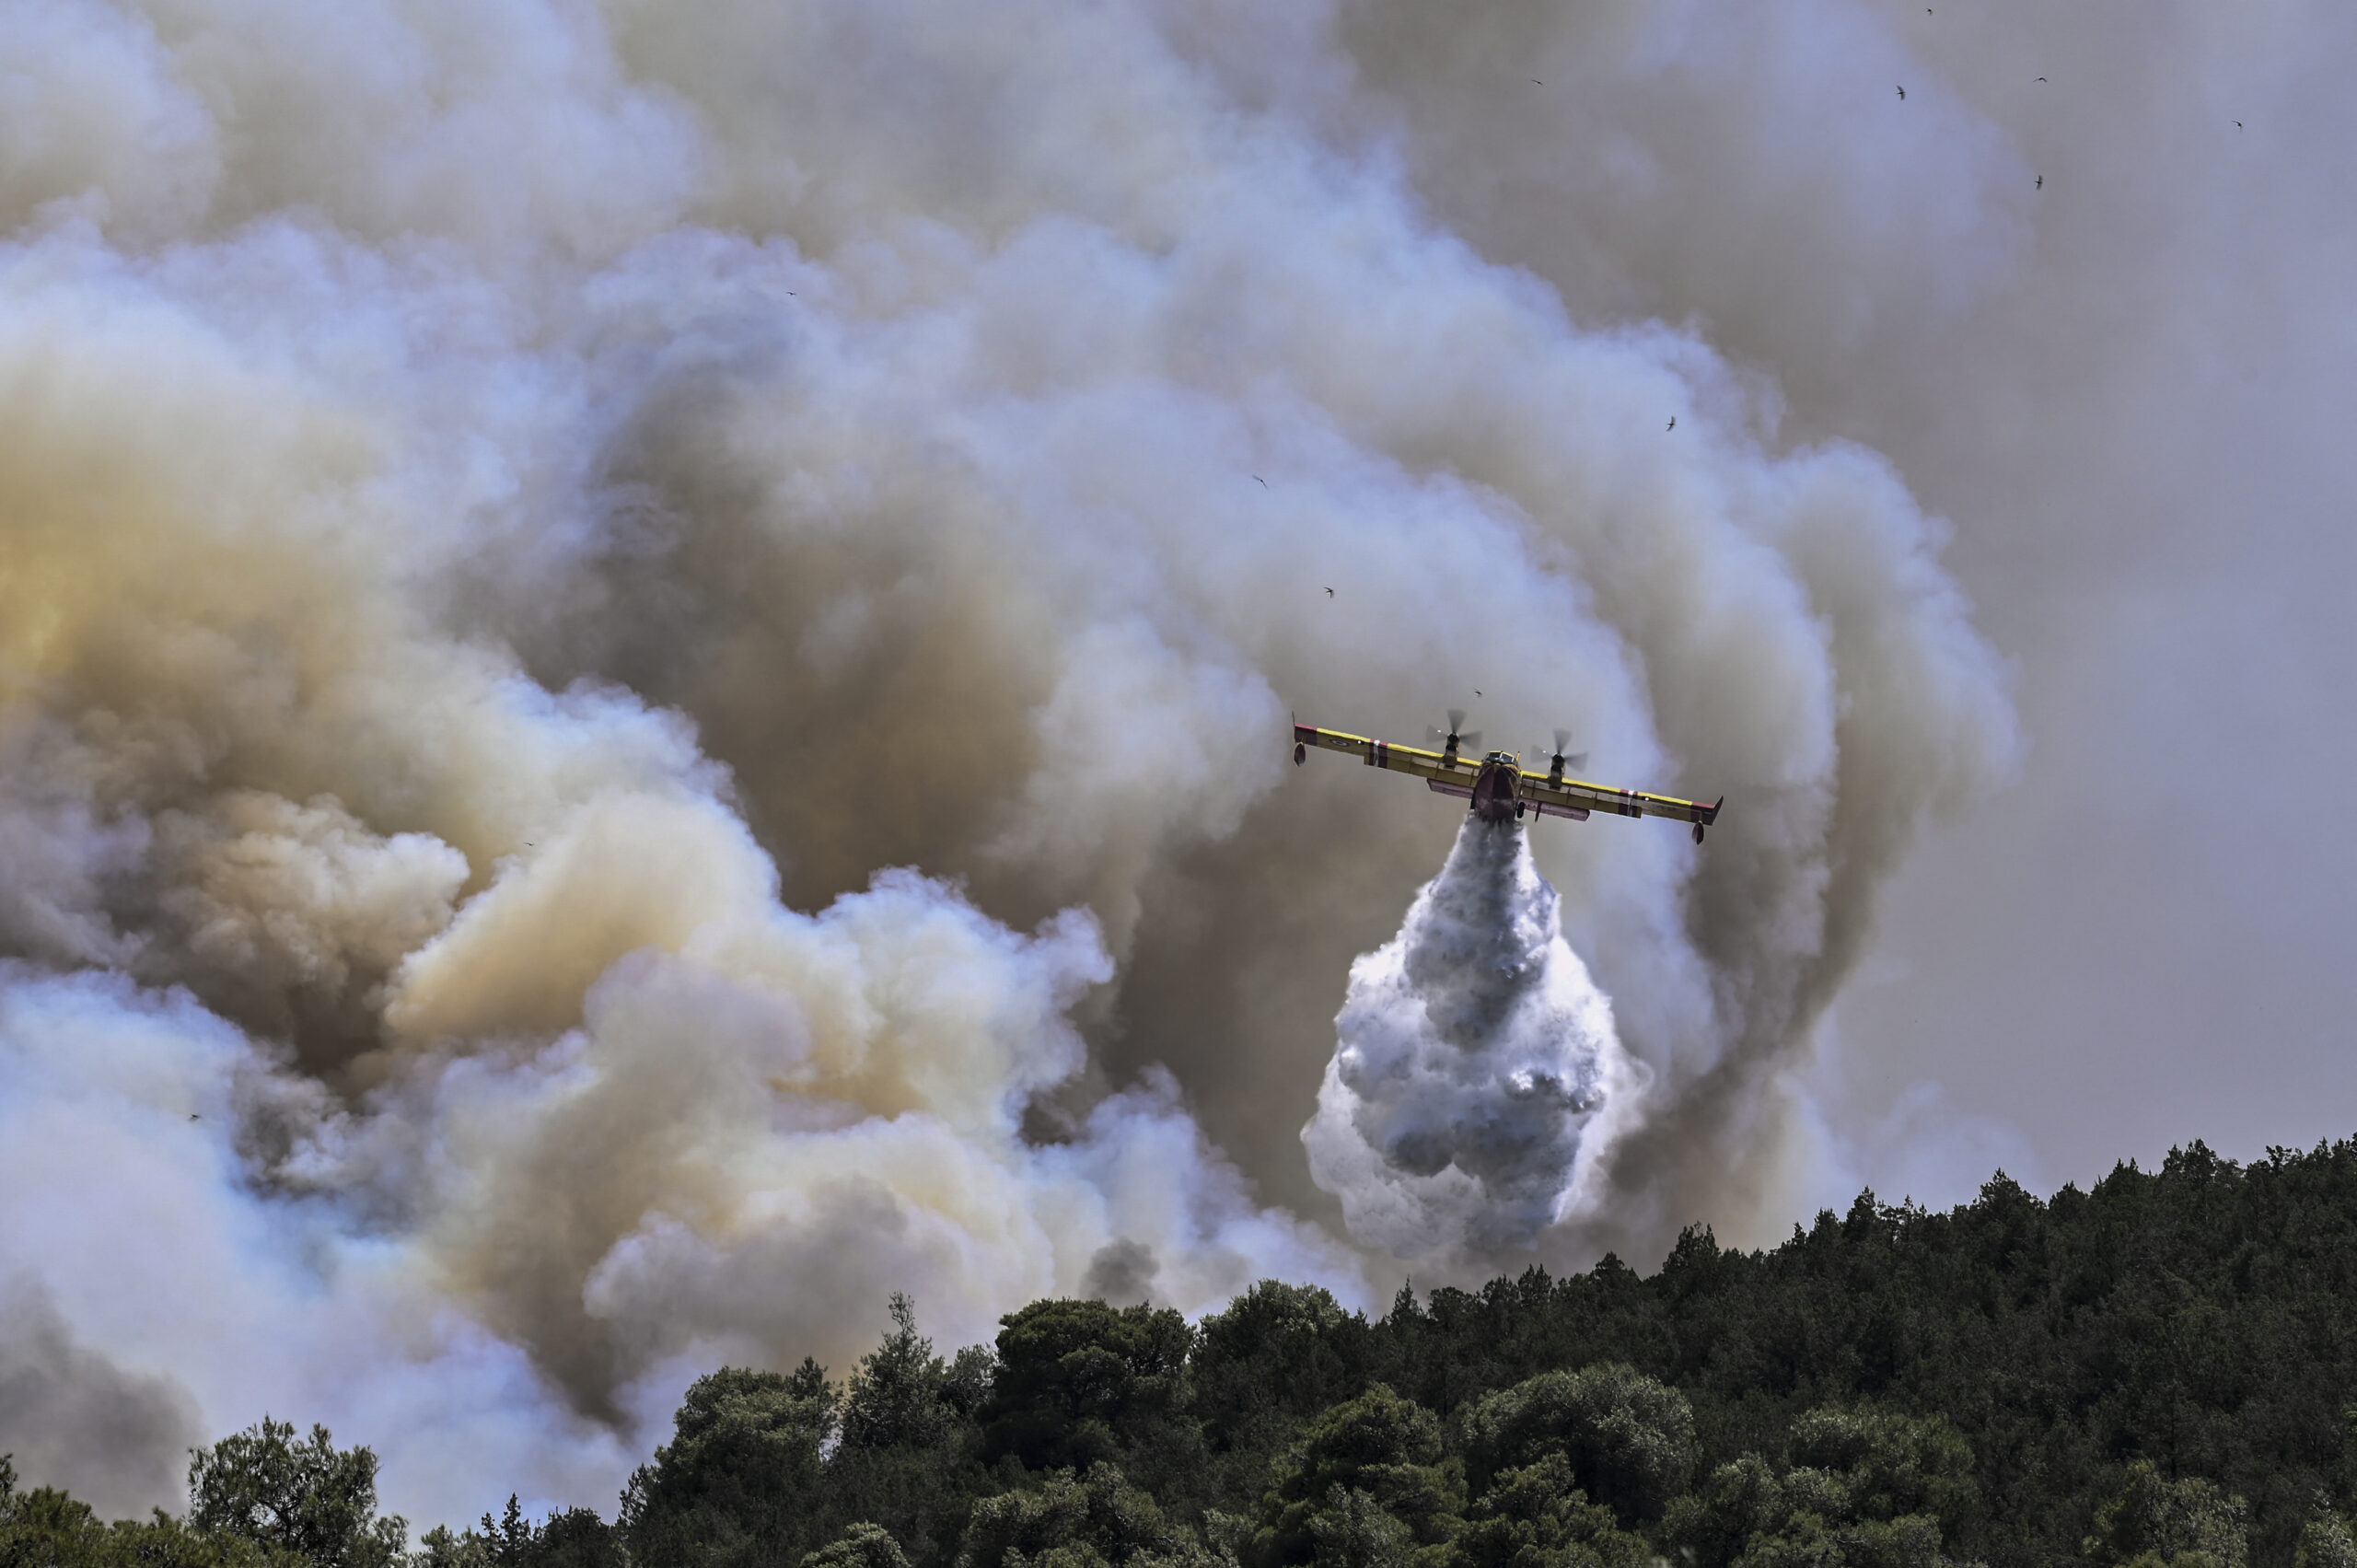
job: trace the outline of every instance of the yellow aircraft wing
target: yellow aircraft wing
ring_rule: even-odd
[[[1480,770],[1480,759],[1451,758],[1440,752],[1387,743],[1374,738],[1325,730],[1295,723],[1295,731],[1297,745],[1340,751],[1359,757],[1365,765],[1411,773],[1430,780],[1469,784]]]
[[[1550,775],[1550,772],[1517,769],[1516,797],[1538,814],[1585,819],[1596,811],[1631,818],[1660,817],[1692,824],[1699,842],[1702,830],[1714,822],[1724,800],[1710,804]],[[1422,776],[1435,792],[1469,796],[1486,759],[1392,744],[1375,738],[1295,723],[1296,761],[1310,749],[1329,749],[1358,757],[1364,765]]]
[[[1520,796],[1552,809],[1548,814],[1577,812],[1583,817],[1593,811],[1630,817],[1664,817],[1705,827],[1714,821],[1720,807],[1640,791],[1628,790],[1567,778],[1550,779],[1549,773],[1526,769],[1521,771]]]

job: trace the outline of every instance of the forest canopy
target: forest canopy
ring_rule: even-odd
[[[26,1485],[0,1460],[0,1567],[528,1568],[2357,1568],[2357,1139],[2240,1166],[2198,1144],[2043,1202],[1999,1172],[1971,1203],[1943,1214],[1864,1194],[1763,1252],[1725,1249],[1694,1227],[1649,1277],[1612,1256],[1567,1279],[1533,1270],[1473,1290],[1402,1291],[1380,1318],[1348,1311],[1325,1291],[1265,1280],[1197,1324],[1152,1306],[1049,1299],[1006,1315],[993,1344],[937,1354],[906,1297],[892,1298],[892,1331],[840,1378],[809,1360],[792,1371],[717,1368],[687,1390],[670,1438],[632,1479],[610,1518],[586,1507],[528,1519],[512,1496],[502,1516],[424,1531],[377,1510],[375,1455],[269,1417],[192,1454],[186,1512],[109,1524],[64,1492]]]

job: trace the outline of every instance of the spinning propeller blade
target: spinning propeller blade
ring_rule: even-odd
[[[1535,755],[1548,757],[1551,774],[1560,776],[1567,770],[1584,768],[1589,754],[1585,751],[1567,753],[1564,749],[1570,743],[1571,732],[1567,729],[1558,728],[1552,732],[1553,743],[1551,751],[1543,745],[1534,744],[1533,750]]]

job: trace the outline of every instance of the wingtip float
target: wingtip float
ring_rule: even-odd
[[[1661,817],[1690,824],[1695,843],[1702,843],[1706,829],[1714,823],[1724,800],[1705,804],[1646,792],[1619,789],[1565,776],[1566,757],[1558,745],[1545,772],[1523,768],[1516,753],[1493,749],[1476,760],[1459,753],[1461,748],[1478,749],[1478,736],[1460,735],[1455,714],[1439,750],[1419,749],[1294,723],[1294,761],[1299,766],[1313,748],[1356,755],[1366,765],[1422,777],[1431,791],[1469,800],[1469,809],[1487,822],[1516,821],[1533,814],[1585,820],[1596,812],[1632,818]]]

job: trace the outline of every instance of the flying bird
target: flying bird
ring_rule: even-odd
[[[1674,431],[1677,421],[1674,415],[1669,418],[1666,427],[1666,431]]]
[[[2042,190],[2043,181],[2042,175],[2037,177],[2035,188],[2038,190]]]
[[[1900,101],[1905,101],[1906,94],[1903,85],[1897,87],[1897,91],[1898,97]]]
[[[1330,587],[1326,587],[1324,590],[1328,595],[1330,599],[1335,596],[1335,590]]]
[[[1543,82],[1536,78],[1531,78],[1532,82],[1536,85],[1545,85]]]
[[[2049,79],[2042,75],[2036,78],[2036,82],[2044,83]]]
[[[1257,482],[1262,484],[1264,489],[1267,488],[1266,481],[1258,475],[1253,475]]]
[[[2234,123],[2238,130],[2243,129],[2243,122],[2239,121],[2235,121]]]

